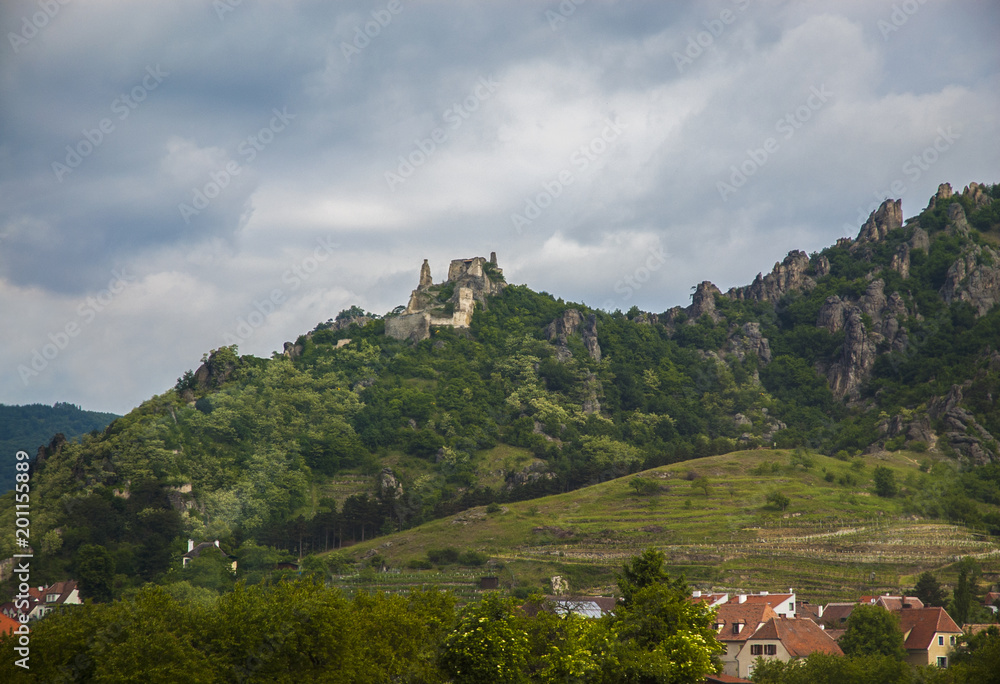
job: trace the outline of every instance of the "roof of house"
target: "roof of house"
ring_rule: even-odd
[[[836,641],[832,638],[812,620],[805,618],[798,618],[774,617],[767,621],[756,633],[751,636],[749,640],[780,640],[784,647],[792,657],[805,657],[815,652],[826,653],[836,655],[844,655]]]
[[[899,611],[905,609],[916,609],[923,608],[924,604],[919,598],[910,596],[881,596],[875,599],[874,604],[882,607],[890,611]]]
[[[617,599],[613,597],[580,596],[576,597],[562,596],[547,596],[546,599],[554,604],[554,611],[558,614],[574,613],[585,617],[596,618],[614,611],[617,605]]]
[[[724,601],[729,598],[727,593],[703,593],[696,596],[693,595],[688,597],[688,601],[695,604],[702,603],[707,603],[710,607],[721,601]]]
[[[831,624],[839,624],[846,621],[857,604],[853,603],[830,603],[825,606],[822,620],[826,623]]]
[[[707,675],[705,679],[705,684],[753,684],[750,680],[719,673],[721,674],[717,674]]]
[[[800,601],[796,608],[796,617],[802,617],[812,619],[817,622],[821,620],[820,616],[821,606]]]
[[[718,607],[715,620],[716,625],[723,625],[716,638],[722,642],[742,642],[754,634],[762,623],[777,616],[771,606],[766,604],[743,604],[727,603]],[[744,623],[738,634],[733,634],[730,626],[735,623]]]
[[[748,594],[745,599],[745,603],[749,603],[766,604],[772,606],[778,605],[783,602],[794,598],[794,594]]]
[[[824,632],[830,636],[830,637],[839,643],[839,639],[846,633],[846,629],[836,628],[824,629]]]
[[[0,612],[0,635],[13,633],[21,624],[18,620],[12,618]]]
[[[958,634],[963,632],[946,611],[940,607],[926,607],[924,608],[904,610],[899,612],[901,626],[905,639],[904,647],[910,650],[925,650],[930,646],[935,634],[941,632]]]
[[[998,627],[997,623],[967,623],[962,625],[963,632],[967,634],[974,635],[987,630],[993,627]]]
[[[50,603],[62,604],[70,597],[73,591],[77,589],[77,582],[74,580],[66,580],[55,583],[46,588],[43,593],[42,601],[48,596],[54,594],[58,595],[56,600]]]
[[[193,547],[191,550],[182,555],[183,558],[196,558],[200,556],[203,551],[210,549],[214,549],[225,557],[229,557],[215,542],[202,542]]]
[[[1000,600],[1000,592],[987,592],[984,598],[984,605],[993,605],[995,601]]]

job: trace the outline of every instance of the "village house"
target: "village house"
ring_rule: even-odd
[[[27,604],[19,608],[14,600],[0,605],[0,613],[8,617],[16,620],[23,614],[28,616],[29,621],[35,620],[62,605],[77,605],[82,604],[76,580],[66,580],[45,587],[29,588],[27,599],[21,599]]]
[[[735,677],[740,677],[738,657],[746,642],[759,628],[765,622],[777,616],[771,607],[764,603],[736,603],[730,602],[718,606],[714,626],[717,633],[717,638],[727,649],[720,657],[723,665],[723,674]]]
[[[774,658],[786,662],[795,659],[803,659],[816,652],[838,655],[844,655],[839,646],[820,626],[808,618],[774,617],[763,624],[746,641],[737,656],[739,670],[736,676],[751,677],[756,658]]]
[[[203,542],[196,545],[193,539],[188,539],[188,551],[182,557],[182,566],[186,568],[192,560],[199,557],[204,553],[211,553],[220,554],[222,558],[227,559],[233,558],[221,550],[219,539],[212,542]],[[237,561],[233,560],[230,565],[233,573],[237,571]]]
[[[963,632],[946,611],[940,607],[923,607],[921,608],[902,609],[898,612],[904,637],[904,646],[907,651],[907,662],[915,666],[936,665],[943,668],[948,666],[950,652],[957,644],[957,639]]]

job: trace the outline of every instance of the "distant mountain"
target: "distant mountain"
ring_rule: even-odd
[[[48,445],[57,434],[63,434],[65,438],[71,440],[89,432],[104,430],[110,422],[119,417],[115,414],[86,411],[75,405],[60,402],[50,406],[39,404],[11,406],[0,404],[0,494],[13,488],[17,450],[27,451],[34,459],[40,446]]]
[[[435,285],[425,263],[407,305],[382,318],[353,307],[291,342],[269,359],[241,356],[235,346],[214,350],[171,388],[79,444],[51,444],[35,462],[32,540],[46,550],[33,567],[40,582],[69,577],[80,547],[106,549],[120,578],[118,589],[162,577],[183,552],[185,539],[216,540],[235,556],[259,543],[303,555],[415,526],[471,507],[568,491],[658,466],[757,447],[798,448],[846,460],[904,450],[916,466],[922,453],[933,457],[902,491],[908,515],[951,520],[1000,535],[1000,305],[1000,185],[971,185],[958,194],[944,184],[920,215],[904,221],[899,200],[886,200],[857,234],[813,255],[795,251],[749,285],[722,292],[709,282],[700,283],[689,306],[654,312],[604,312],[505,282],[495,256],[452,260],[446,280]],[[12,501],[0,499],[0,525],[13,525]],[[0,559],[13,553],[13,539],[0,537]]]

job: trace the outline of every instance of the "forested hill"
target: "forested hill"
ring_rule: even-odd
[[[114,421],[103,433],[41,453],[32,475],[32,543],[41,553],[33,567],[38,584],[76,574],[81,549],[114,565],[117,589],[159,577],[185,550],[185,539],[215,540],[238,555],[263,545],[306,553],[406,527],[479,503],[528,498],[579,487],[654,466],[757,446],[804,447],[842,458],[886,450],[934,451],[952,457],[954,478],[934,477],[916,515],[952,518],[1000,532],[1000,520],[980,514],[976,501],[1000,503],[1000,410],[995,399],[1000,393],[1000,186],[971,185],[958,195],[943,185],[926,210],[904,222],[898,200],[883,203],[856,236],[813,255],[795,252],[750,285],[722,293],[710,283],[699,284],[691,306],[661,312],[603,312],[511,284],[478,302],[469,328],[432,327],[429,339],[415,342],[385,336],[385,320],[354,308],[319,326],[269,359],[240,356],[236,347],[217,349],[174,387]],[[435,290],[445,313],[460,293],[446,286]],[[3,525],[13,525],[12,497],[3,498]],[[11,556],[13,538],[0,540],[0,558]]]
[[[67,439],[73,439],[89,432],[104,430],[111,421],[119,417],[115,414],[86,411],[72,404],[61,402],[51,406],[38,404],[26,405],[0,405],[0,492],[8,492],[14,485],[16,454],[18,450],[26,450],[33,456],[39,447],[50,443],[57,434],[62,434]]]

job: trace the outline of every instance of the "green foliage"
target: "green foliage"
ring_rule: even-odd
[[[81,598],[102,602],[110,601],[113,597],[114,591],[115,562],[113,557],[104,547],[93,544],[88,544],[80,547],[75,560],[76,570],[75,574],[78,579]]]
[[[847,630],[838,643],[846,655],[881,656],[890,657],[901,661],[907,655],[903,645],[904,641],[899,622],[899,616],[879,606],[858,604],[852,611],[847,621]]]
[[[469,605],[462,612],[456,629],[446,636],[441,653],[441,664],[444,671],[458,684],[516,683],[526,681],[524,674],[529,652],[529,643],[515,600],[503,598],[499,593],[492,592],[485,595],[481,602]]]
[[[921,574],[918,578],[913,590],[910,594],[920,599],[925,606],[937,606],[942,607],[946,605],[947,599],[946,593],[932,572],[927,571]]]
[[[896,483],[894,472],[890,469],[883,466],[877,466],[873,472],[874,486],[875,493],[881,497],[887,498],[894,497],[898,492],[898,487]]]
[[[893,656],[871,655],[859,655],[851,657],[832,655],[816,652],[803,659],[792,660],[786,663],[774,658],[758,658],[754,663],[753,678],[754,684],[912,684],[914,680],[911,667]]]
[[[635,476],[629,480],[629,485],[635,490],[636,494],[648,496],[660,492],[660,486],[654,479]]]
[[[776,491],[769,492],[766,497],[766,502],[781,511],[783,511],[787,509],[791,502],[789,497],[779,490],[774,490]]]

